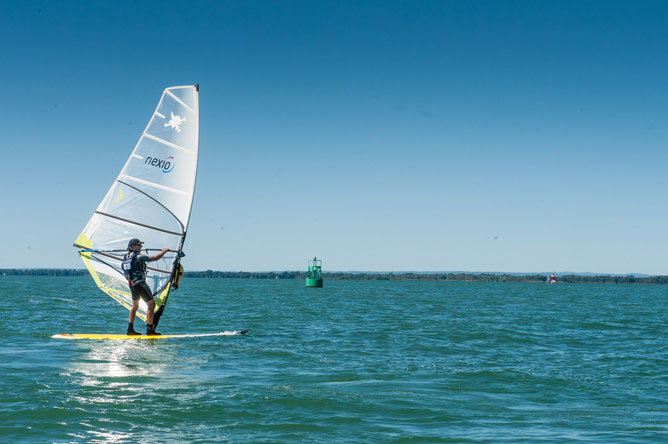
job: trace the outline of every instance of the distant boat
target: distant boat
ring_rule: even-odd
[[[551,284],[555,284],[556,282],[556,278],[554,273],[551,274],[551,275],[547,277],[546,282],[546,283]]]

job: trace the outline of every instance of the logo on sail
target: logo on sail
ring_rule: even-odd
[[[164,127],[170,127],[176,130],[176,132],[180,133],[181,131],[180,125],[187,120],[185,117],[181,117],[177,115],[175,116],[172,111],[171,113],[170,111],[171,117],[171,118],[168,123],[164,123]]]
[[[124,197],[122,190],[122,189],[119,185],[119,196],[111,203],[115,203],[123,199]]]
[[[161,169],[163,173],[167,173],[171,172],[174,168],[175,164],[173,156],[170,156],[165,159],[160,159],[155,157],[147,156],[145,159],[145,164]]]

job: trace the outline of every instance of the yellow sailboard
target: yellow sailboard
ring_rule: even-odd
[[[56,334],[52,336],[52,338],[59,339],[68,339],[72,340],[77,339],[104,340],[132,340],[161,339],[184,338],[193,338],[217,336],[230,336],[241,335],[247,333],[246,331],[224,331],[224,332],[200,334],[184,334],[162,335],[134,335],[112,334]]]

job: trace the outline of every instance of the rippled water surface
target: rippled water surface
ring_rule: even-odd
[[[324,289],[305,289],[301,280],[184,279],[181,289],[173,294],[158,330],[164,333],[207,333],[244,328],[249,335],[142,341],[74,341],[51,339],[53,333],[124,333],[128,312],[96,289],[88,277],[20,277],[2,276],[0,315],[0,442],[106,443],[223,442],[246,443],[430,443],[449,442],[494,443],[541,442],[638,443],[668,442],[668,286],[506,284],[366,281],[326,281]]]

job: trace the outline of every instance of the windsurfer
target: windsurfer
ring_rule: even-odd
[[[127,331],[127,335],[141,335],[135,331],[133,325],[136,313],[139,307],[139,302],[140,296],[146,303],[148,308],[146,313],[147,327],[146,335],[161,335],[155,331],[155,326],[153,322],[155,305],[150,287],[145,283],[146,271],[146,263],[159,260],[167,253],[168,248],[163,248],[161,252],[151,257],[140,254],[143,242],[136,238],[132,238],[128,244],[128,252],[124,257],[122,267],[130,288],[132,295],[132,307],[129,313],[129,322]]]

